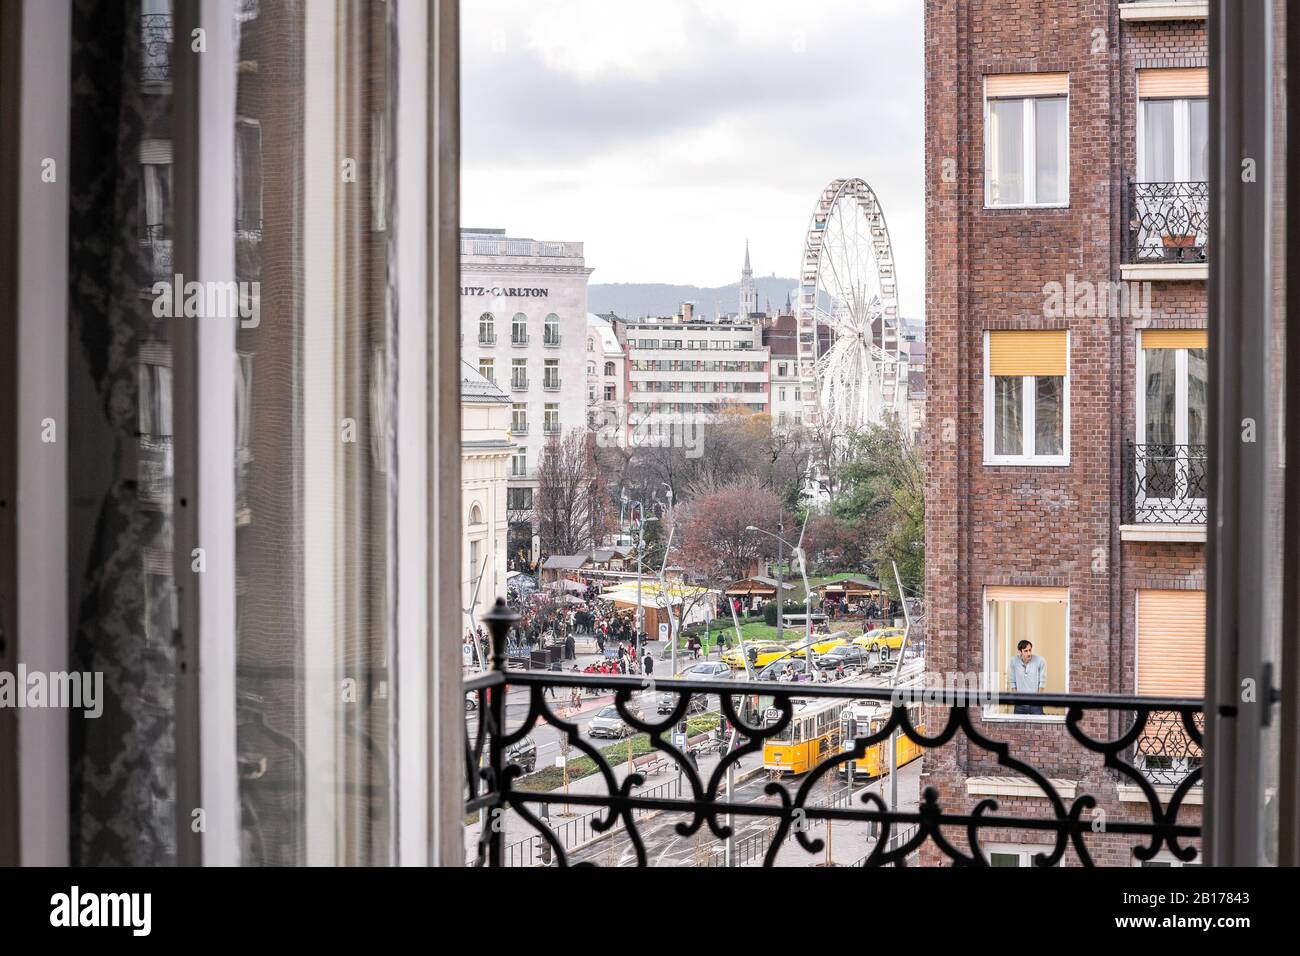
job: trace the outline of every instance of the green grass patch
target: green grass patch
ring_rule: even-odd
[[[546,792],[564,787],[564,772],[561,768],[551,765],[516,781],[514,789],[530,792]],[[633,759],[649,752],[652,748],[647,734],[637,734],[629,739],[601,748],[600,753],[611,767],[628,760],[628,745],[631,744]],[[597,772],[597,763],[584,754],[567,760],[570,784]]]

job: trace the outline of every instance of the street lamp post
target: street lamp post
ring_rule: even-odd
[[[791,545],[778,534],[750,525],[745,530],[760,533],[777,540],[780,546],[791,547],[793,558],[798,559],[805,590],[805,615],[806,637],[805,655],[809,677],[812,677],[814,668],[812,644],[811,591],[808,585],[806,570],[806,561],[802,548],[803,531],[801,530],[799,545]],[[783,617],[783,609],[780,591],[780,578],[778,578],[778,639],[782,633],[780,623]],[[806,518],[804,527],[806,531]]]

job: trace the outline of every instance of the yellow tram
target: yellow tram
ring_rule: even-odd
[[[820,762],[837,754],[841,737],[841,715],[847,701],[830,698],[818,698],[803,700],[795,698],[792,702],[794,712],[789,723],[779,734],[767,739],[764,744],[764,769],[771,771],[796,774],[803,774]],[[779,722],[783,712],[775,707],[765,710],[764,725],[771,726]]]
[[[842,751],[852,750],[854,738],[863,738],[879,732],[889,720],[892,710],[888,703],[865,700],[847,702],[840,712],[840,738],[843,742]],[[890,739],[886,738],[868,746],[862,759],[853,761],[854,779],[872,779],[888,772]],[[895,737],[896,765],[899,769],[923,755],[923,748],[900,731]],[[919,703],[908,703],[908,719],[917,731],[924,731]],[[847,762],[837,769],[842,776],[848,774],[849,766]],[[855,721],[856,732],[850,728],[849,720]]]

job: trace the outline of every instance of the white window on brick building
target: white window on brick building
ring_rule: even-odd
[[[1202,68],[1147,69],[1138,71],[1139,111],[1137,129],[1138,180],[1145,182],[1178,183],[1207,182],[1209,165],[1208,69]]]
[[[1048,855],[1052,852],[1053,847],[1049,845],[1017,844],[994,844],[984,848],[990,867],[1034,867],[1034,857],[1039,854]]]
[[[1138,696],[1156,697],[1203,698],[1205,690],[1206,610],[1205,591],[1194,590],[1138,589],[1136,597],[1136,692]],[[1137,742],[1133,765],[1156,784],[1177,784],[1203,763],[1203,748],[1188,739],[1179,713],[1157,711],[1150,714]]]
[[[1069,658],[1068,637],[1069,597],[1067,588],[1012,586],[986,586],[984,594],[985,612],[985,686],[1000,693],[1062,694],[1069,692]],[[1024,705],[999,704],[984,710],[984,717],[1011,717],[1019,719],[1063,719],[1064,709],[1038,706],[1040,712],[1026,711]],[[1022,659],[1020,644],[1029,641],[1030,659],[1026,665]],[[1023,685],[1028,674],[1032,683],[1041,683],[1041,689]]]
[[[986,331],[985,348],[985,398],[984,459],[986,464],[1063,465],[1069,462],[1070,419],[1069,408],[1069,342],[1066,330]]]
[[[1068,73],[1021,73],[985,76],[985,205],[990,206],[1066,206],[1069,201]]]
[[[1204,330],[1147,330],[1140,332],[1137,356],[1135,488],[1137,513],[1140,519],[1192,523],[1205,511],[1208,484],[1207,452],[1208,432],[1208,333]]]

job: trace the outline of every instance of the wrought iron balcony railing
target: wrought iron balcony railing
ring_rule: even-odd
[[[169,14],[146,14],[141,16],[141,80],[145,83],[163,83],[170,80],[170,55],[173,38],[173,17]]]
[[[496,341],[496,337],[494,332],[488,332],[480,331],[478,337],[478,341],[480,345],[495,345]]]
[[[643,822],[648,815],[671,814],[674,839],[709,833],[720,842],[734,835],[735,821],[767,821],[762,841],[738,841],[735,852],[771,866],[788,846],[816,855],[826,847],[816,828],[831,821],[869,827],[868,853],[855,865],[906,865],[923,848],[961,866],[989,866],[985,844],[1013,829],[1046,835],[1034,865],[1055,866],[1070,848],[1083,865],[1093,865],[1092,840],[1120,841],[1141,862],[1166,852],[1187,863],[1197,858],[1200,822],[1178,819],[1185,801],[1201,781],[1203,704],[1200,700],[1106,695],[998,695],[997,704],[1033,704],[1065,710],[1059,740],[1116,784],[1136,788],[1140,802],[1128,798],[1121,818],[1107,817],[1099,835],[1095,817],[1101,801],[1082,790],[1063,796],[1047,773],[1017,757],[1009,743],[976,718],[984,701],[961,689],[925,689],[923,711],[895,698],[896,690],[862,684],[655,680],[654,691],[668,695],[668,714],[654,721],[642,715],[633,698],[645,689],[645,678],[507,669],[509,628],[519,618],[501,602],[484,619],[492,633],[492,670],[464,684],[475,718],[466,740],[466,811],[485,819],[470,855],[473,866],[575,865],[578,845],[621,832],[624,855],[644,867],[651,858]],[[997,799],[979,799],[973,807],[942,805],[938,791],[928,786],[917,803],[890,808],[870,787],[825,797],[827,780],[838,782],[848,763],[875,760],[894,733],[915,743],[925,755],[953,743],[1007,771],[1009,781],[1037,788],[1045,811],[1038,816],[1000,813]],[[769,741],[781,740],[800,707],[828,699],[875,702],[889,715],[851,733],[850,746],[835,737],[807,773],[766,784],[767,800],[748,802],[730,797],[724,783],[743,758],[752,769]],[[581,734],[579,723],[559,703],[574,689],[611,691],[621,720],[636,733],[647,735],[653,755],[681,769],[675,780],[645,789],[645,774],[634,768],[621,782],[609,760]],[[511,750],[547,727],[576,755],[591,760],[604,792],[530,789]],[[735,747],[712,766],[697,767],[675,731],[702,699],[707,709],[715,699],[725,720],[740,733]],[[527,712],[506,717],[506,694],[511,686],[527,693]],[[581,813],[572,824],[551,825],[551,810],[570,803]]]
[[[544,334],[544,346],[549,347],[558,347],[561,343],[561,337],[558,331],[547,330]]]
[[[1148,444],[1128,443],[1124,472],[1126,487],[1124,498],[1124,524],[1164,524],[1205,525],[1207,518],[1207,449],[1205,445]]]
[[[512,332],[511,343],[514,346],[528,346],[530,339],[528,333]]]
[[[1208,216],[1208,182],[1130,182],[1126,194],[1127,215],[1124,236],[1124,263],[1166,262],[1199,263],[1206,261],[1209,223]]]

